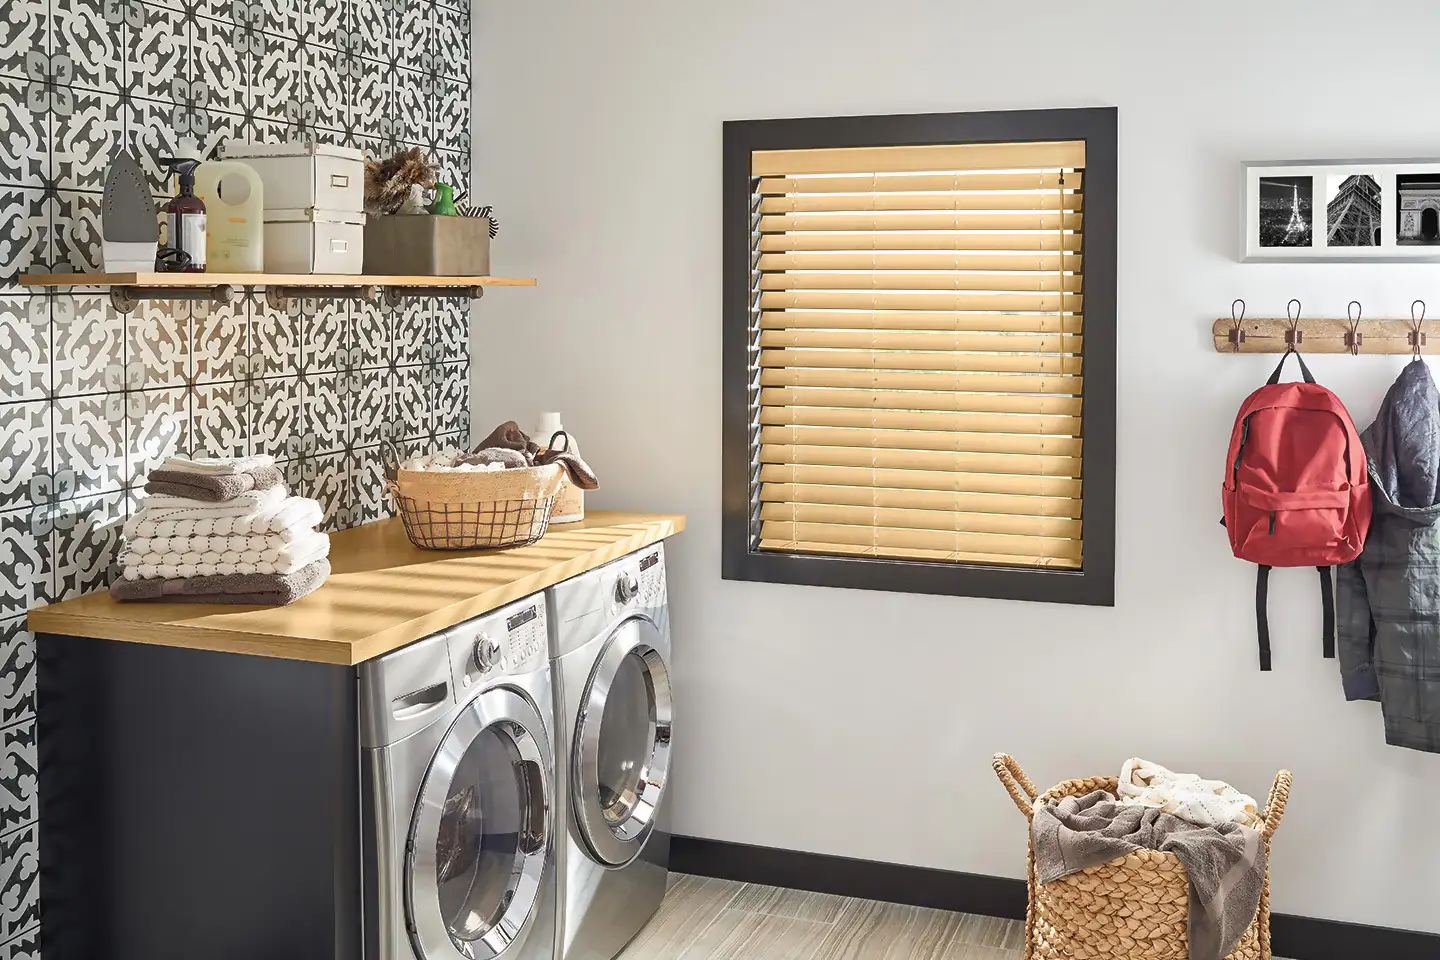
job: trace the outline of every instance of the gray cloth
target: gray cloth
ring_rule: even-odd
[[[1173,853],[1184,867],[1190,884],[1188,946],[1190,960],[1221,960],[1233,951],[1256,916],[1266,875],[1266,851],[1258,831],[1235,823],[1202,827],[1151,807],[1118,804],[1114,795],[1102,790],[1037,806],[1032,823],[1037,878],[1041,885],[1144,849]]]
[[[113,598],[123,601],[264,605],[286,605],[316,590],[330,576],[331,566],[328,559],[320,559],[290,574],[229,574],[170,579],[152,578],[133,580],[117,578],[109,589]]]
[[[207,502],[225,502],[252,490],[263,490],[283,484],[284,479],[280,469],[274,466],[262,466],[248,471],[226,475],[208,475],[160,468],[149,472],[144,490],[148,493],[180,496]]]
[[[500,463],[507,469],[520,468],[531,466],[531,459],[521,452],[516,450],[500,447],[490,447],[471,453],[464,454],[457,458],[457,463],[485,465]]]
[[[1411,361],[1387,394],[1373,424],[1360,435],[1367,457],[1374,513],[1363,552],[1356,560],[1340,567],[1337,576],[1337,641],[1344,694],[1348,700],[1380,700],[1388,744],[1440,754],[1440,524],[1440,392],[1424,361]]]

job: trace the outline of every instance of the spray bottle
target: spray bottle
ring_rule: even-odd
[[[205,204],[195,193],[195,170],[201,161],[189,158],[167,158],[160,161],[179,177],[179,193],[163,207],[166,217],[168,246],[184,254],[176,268],[185,272],[204,272],[206,268],[207,218]]]

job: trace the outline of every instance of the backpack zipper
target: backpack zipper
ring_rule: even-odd
[[[1276,519],[1276,511],[1272,509],[1269,513],[1269,527],[1268,531],[1269,535],[1275,535]]]
[[[1244,449],[1247,442],[1251,423],[1251,419],[1254,415],[1253,411],[1252,413],[1246,416],[1242,422],[1242,431],[1237,451],[1232,470],[1233,477],[1232,486],[1238,486],[1238,472],[1243,456]]]

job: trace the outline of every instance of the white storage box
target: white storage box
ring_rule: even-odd
[[[266,273],[359,275],[363,268],[363,240],[365,215],[356,212],[308,209],[266,210],[264,229],[264,264]]]
[[[262,179],[265,210],[315,209],[361,213],[364,208],[364,155],[361,150],[324,144],[297,142],[275,143],[234,142],[227,145],[225,152],[226,159],[241,160],[256,170]]]

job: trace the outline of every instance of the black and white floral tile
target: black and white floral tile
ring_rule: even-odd
[[[146,470],[172,451],[200,455],[275,454],[297,492],[321,501],[331,530],[387,515],[380,444],[389,438],[405,448],[468,438],[468,306],[452,301],[416,301],[399,308],[306,300],[279,312],[254,295],[230,306],[150,302],[128,315],[116,312],[104,290],[33,293],[14,282],[26,270],[84,271],[98,268],[100,194],[110,152],[126,145],[147,165],[157,197],[168,191],[155,160],[191,137],[206,151],[225,139],[310,139],[361,147],[372,155],[415,144],[431,150],[448,176],[468,185],[470,164],[470,34],[468,0],[0,0],[0,750],[0,960],[38,957],[34,637],[24,629],[27,608],[103,588],[119,541],[119,525],[135,507]]]

